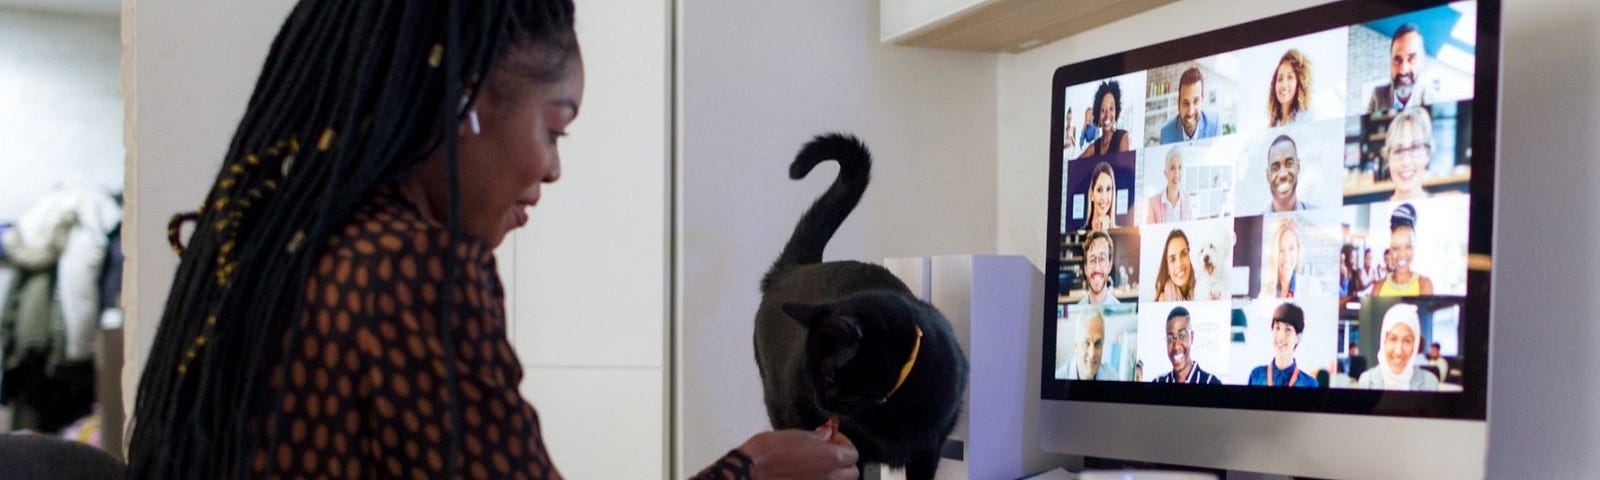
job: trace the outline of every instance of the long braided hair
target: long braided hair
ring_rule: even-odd
[[[268,386],[269,373],[287,368],[287,361],[270,365],[297,336],[305,282],[326,241],[380,185],[394,180],[443,148],[449,177],[449,231],[453,242],[461,240],[455,133],[473,97],[486,90],[497,95],[490,75],[502,68],[518,77],[546,83],[564,78],[569,60],[577,56],[572,0],[435,0],[409,1],[302,0],[292,11],[274,41],[248,105],[211,190],[198,212],[175,218],[168,232],[182,258],[138,389],[129,454],[130,478],[239,478],[250,475],[249,456],[275,445],[279,428],[252,423],[275,399]],[[447,358],[454,358],[452,288],[443,288],[440,331]],[[460,415],[455,382],[451,381],[450,468],[459,467]],[[196,224],[186,248],[175,242],[182,219]],[[455,278],[456,262],[446,262],[446,282]]]

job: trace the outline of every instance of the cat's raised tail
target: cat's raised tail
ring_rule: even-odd
[[[827,191],[814,202],[801,218],[779,257],[763,278],[761,285],[763,291],[787,270],[800,265],[821,263],[824,247],[858,203],[869,181],[871,162],[870,154],[866,146],[854,136],[841,133],[829,133],[818,136],[803,146],[790,166],[789,178],[797,180],[804,178],[817,164],[830,159],[840,163],[839,175]]]

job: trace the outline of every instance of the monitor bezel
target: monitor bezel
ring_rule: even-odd
[[[1498,119],[1500,32],[1500,0],[1476,0],[1477,13],[1474,88],[1471,105],[1474,121],[1470,143],[1473,150],[1468,242],[1467,294],[1463,297],[1463,332],[1460,341],[1460,357],[1484,360],[1463,363],[1461,392],[1424,392],[1361,390],[1344,388],[1274,389],[1236,385],[1181,385],[1134,382],[1061,380],[1054,378],[1056,319],[1060,246],[1062,170],[1065,166],[1062,149],[1051,148],[1046,243],[1043,353],[1041,357],[1041,399],[1293,412],[1309,412],[1484,421],[1487,412],[1491,263],[1495,169],[1500,129]],[[1306,35],[1456,3],[1452,1],[1344,0],[1058,67],[1052,79],[1050,146],[1062,145],[1066,87]]]

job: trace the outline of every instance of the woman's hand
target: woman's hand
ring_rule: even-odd
[[[794,429],[764,432],[753,436],[737,449],[752,459],[752,471],[754,478],[761,480],[814,479],[841,480],[853,480],[859,477],[856,465],[858,454],[852,443],[842,433],[829,430],[819,432]]]

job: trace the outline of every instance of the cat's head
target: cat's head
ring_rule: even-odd
[[[784,312],[808,329],[805,350],[806,372],[817,395],[816,401],[824,410],[838,414],[849,414],[884,400],[896,387],[903,369],[912,354],[918,339],[916,315],[923,314],[904,295],[872,292],[854,295],[834,302],[813,305],[793,303],[783,305]]]

